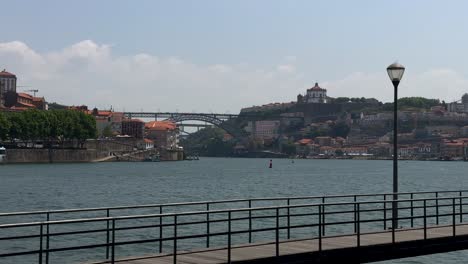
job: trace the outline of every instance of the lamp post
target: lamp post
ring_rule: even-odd
[[[387,67],[387,72],[393,84],[394,88],[394,113],[393,136],[393,191],[392,214],[392,228],[394,229],[398,228],[398,203],[396,202],[398,198],[398,160],[397,137],[397,129],[398,117],[397,110],[398,90],[398,86],[401,80],[405,70],[404,66],[398,63],[394,63]]]

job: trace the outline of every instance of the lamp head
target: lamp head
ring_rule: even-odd
[[[405,70],[405,67],[402,65],[396,62],[387,67],[387,72],[391,81],[393,82],[395,81],[399,82],[402,78]]]

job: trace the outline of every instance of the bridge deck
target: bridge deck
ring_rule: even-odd
[[[231,253],[231,262],[245,262],[255,260],[261,261],[265,259],[265,263],[270,263],[272,257],[276,256],[275,242],[267,244],[250,244],[238,246],[233,246]],[[186,264],[204,263],[208,264],[227,263],[227,248],[214,248],[214,249],[186,252],[179,252],[177,256],[177,263]],[[281,256],[302,254],[302,261],[312,260],[309,255],[303,253],[317,253],[319,250],[319,239],[307,239],[309,240],[285,241],[280,241],[279,254]],[[340,249],[357,249],[357,235],[345,235],[347,236],[325,237],[322,238],[322,252]],[[389,231],[374,233],[366,233],[360,235],[360,243],[361,247],[382,245],[383,246],[392,247],[392,232]],[[116,263],[131,264],[166,264],[173,263],[173,256],[165,254],[151,256],[130,258],[116,261]],[[416,228],[414,229],[401,229],[395,232],[395,244],[411,241],[424,241],[424,229]],[[453,230],[452,226],[427,227],[427,241],[437,238],[448,238],[453,237]],[[468,225],[456,225],[456,237],[464,236],[468,235]],[[109,262],[99,262],[104,264]]]

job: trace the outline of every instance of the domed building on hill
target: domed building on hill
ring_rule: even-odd
[[[299,94],[297,98],[299,103],[328,103],[327,90],[319,86],[318,83],[315,83],[314,87],[309,88],[304,96],[300,94]]]

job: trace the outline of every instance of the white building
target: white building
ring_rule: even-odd
[[[307,92],[305,96],[304,97],[303,101],[307,103],[327,103],[327,90],[322,88],[317,84],[319,83],[315,83],[315,86],[307,90]]]

